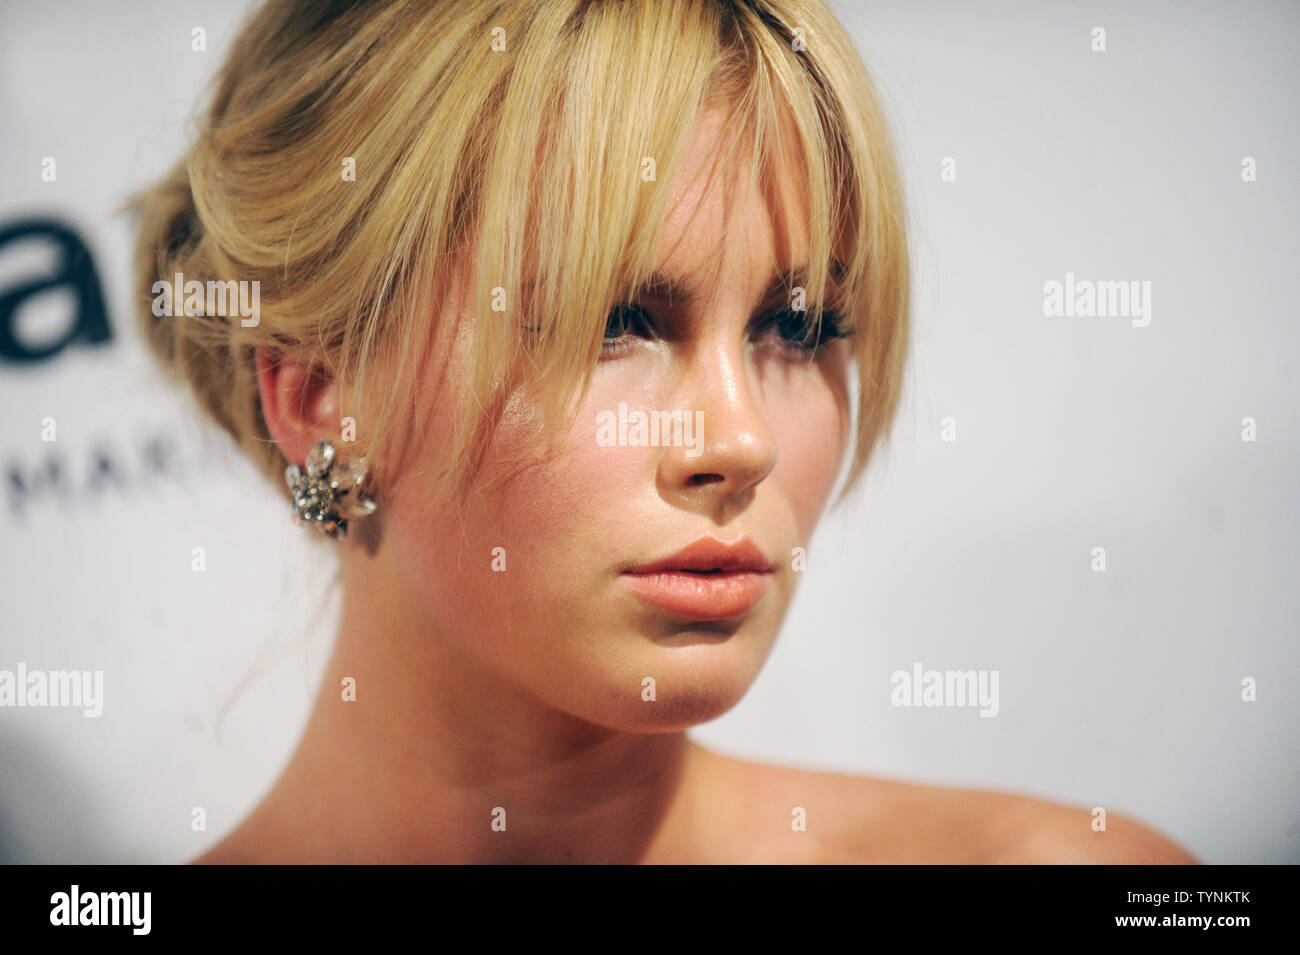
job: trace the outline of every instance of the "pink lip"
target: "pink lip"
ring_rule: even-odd
[[[622,576],[638,597],[670,613],[692,620],[720,620],[742,615],[752,608],[767,590],[774,567],[750,538],[742,537],[733,542],[725,542],[713,537],[702,538],[669,557],[625,570]]]

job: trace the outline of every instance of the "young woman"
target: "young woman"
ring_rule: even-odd
[[[940,788],[737,761],[694,745],[684,730],[728,711],[749,689],[770,651],[800,575],[796,567],[849,454],[848,492],[894,417],[908,345],[908,254],[898,172],[869,79],[847,35],[819,0],[525,0],[466,3],[284,1],[260,8],[233,43],[197,142],[171,175],[141,197],[140,296],[152,301],[158,282],[246,282],[258,290],[256,316],[222,314],[200,295],[164,316],[141,310],[155,352],[291,500],[294,519],[320,532],[322,566],[339,559],[344,596],[333,655],[308,726],[284,773],[249,817],[198,862],[1182,862],[1192,857],[1146,827],[1115,817],[1097,834],[1087,812],[1011,795]]]

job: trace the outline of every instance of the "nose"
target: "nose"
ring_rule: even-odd
[[[727,523],[727,511],[744,507],[757,485],[772,471],[777,459],[776,441],[759,399],[762,393],[749,369],[740,343],[728,343],[719,337],[697,343],[687,358],[677,406],[686,410],[690,425],[699,425],[690,441],[674,442],[666,448],[660,463],[659,477],[663,493],[691,510],[711,512],[718,523]]]

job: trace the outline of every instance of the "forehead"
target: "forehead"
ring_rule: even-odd
[[[667,217],[657,247],[657,271],[681,279],[686,284],[702,288],[714,284],[730,287],[752,283],[765,285],[773,271],[788,271],[806,265],[809,245],[806,182],[794,126],[783,113],[780,120],[779,147],[773,142],[769,169],[759,171],[752,196],[746,195],[756,158],[741,152],[734,168],[724,168],[720,161],[727,130],[724,110],[716,107],[706,110],[694,131],[682,166],[671,188]]]

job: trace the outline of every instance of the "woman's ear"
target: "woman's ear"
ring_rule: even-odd
[[[260,346],[254,350],[262,411],[269,431],[289,461],[302,464],[315,441],[322,438],[337,442],[341,426],[339,397],[336,381],[319,365],[309,366]]]

